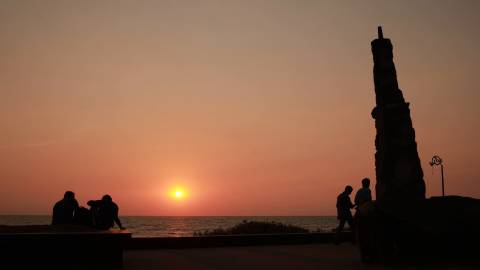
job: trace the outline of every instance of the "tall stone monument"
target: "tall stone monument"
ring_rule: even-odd
[[[410,115],[409,103],[405,102],[402,92],[398,86],[395,66],[393,60],[392,44],[390,40],[383,37],[382,28],[378,26],[378,38],[371,42],[374,65],[374,80],[376,99],[376,106],[371,113],[375,120],[376,134],[375,142],[376,150],[375,158],[376,174],[376,197],[380,206],[393,204],[414,202],[425,198],[425,184],[423,178],[423,173],[418,155],[414,132]]]
[[[374,80],[376,99],[376,106],[372,112],[377,132],[375,141],[376,191],[377,200],[360,205],[356,213],[355,231],[362,260],[368,262],[393,262],[405,259],[409,262],[428,261],[437,262],[441,259],[454,260],[462,263],[466,258],[478,260],[478,243],[480,243],[480,200],[461,196],[450,196],[425,198],[425,185],[410,115],[409,104],[405,102],[402,92],[399,88],[393,58],[391,40],[383,38],[382,27],[378,27],[378,38],[371,42],[374,64]]]

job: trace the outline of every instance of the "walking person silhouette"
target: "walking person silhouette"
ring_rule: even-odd
[[[362,182],[362,188],[359,189],[356,194],[354,201],[356,206],[358,207],[364,203],[372,201],[372,197],[370,188],[370,179],[368,178],[363,178],[361,184]]]
[[[337,210],[337,219],[339,220],[339,224],[336,230],[335,243],[338,244],[339,242],[340,234],[344,227],[345,223],[349,223],[348,224],[352,232],[354,227],[352,214],[350,209],[352,209],[355,205],[351,202],[350,195],[354,189],[350,186],[346,186],[344,191],[338,195],[337,200],[336,206]]]

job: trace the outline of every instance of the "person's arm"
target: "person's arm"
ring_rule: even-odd
[[[119,210],[118,207],[119,206],[115,207],[114,220],[115,222],[121,230],[124,230],[125,229],[122,225],[120,220],[118,216],[118,214]]]
[[[74,201],[74,209],[76,212],[79,208],[79,204],[77,200],[75,198]]]
[[[56,225],[58,222],[58,215],[57,211],[58,213],[57,207],[58,209],[58,203],[56,203],[53,208],[52,215],[52,220],[51,224],[54,225]]]
[[[77,212],[79,208],[79,204],[77,200],[75,199],[74,198],[72,202],[73,210],[71,218],[72,221],[75,222],[75,217],[76,219]]]
[[[351,200],[348,196],[348,202],[350,209],[355,207],[357,205],[353,204],[352,204]]]
[[[358,190],[355,196],[354,201],[355,205],[358,205],[359,203],[359,198],[360,200],[359,196],[359,192]]]
[[[96,207],[100,206],[101,202],[102,201],[96,200],[91,200],[87,202],[87,205],[91,207]]]

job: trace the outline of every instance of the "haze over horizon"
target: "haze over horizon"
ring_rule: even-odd
[[[0,139],[0,214],[47,214],[66,189],[74,191],[81,205],[108,193],[120,205],[120,215],[334,215],[336,197],[347,184],[359,188],[362,177],[369,177],[375,183],[374,152],[375,126],[370,113],[375,105],[370,42],[377,34],[377,26],[382,25],[385,37],[392,40],[399,85],[410,107],[428,196],[441,196],[439,168],[432,170],[428,164],[435,153],[445,160],[446,194],[480,198],[480,168],[477,164],[480,146],[480,77],[478,73],[480,34],[480,1],[434,1],[423,1],[157,1],[1,1],[0,6]],[[172,199],[169,195],[178,186],[186,193],[182,200]]]

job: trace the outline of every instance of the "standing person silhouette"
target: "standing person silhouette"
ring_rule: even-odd
[[[356,194],[354,201],[356,206],[358,207],[364,203],[372,201],[372,197],[370,187],[369,189],[370,183],[370,179],[368,178],[363,178],[361,184],[362,182],[362,188],[359,189]]]
[[[337,200],[336,206],[337,210],[337,219],[339,220],[339,224],[336,231],[335,242],[336,243],[340,242],[339,241],[339,236],[344,227],[346,221],[353,232],[353,218],[350,209],[354,207],[354,204],[352,204],[350,197],[349,197],[353,190],[354,189],[350,186],[346,186],[344,192],[338,195]]]
[[[63,224],[72,224],[74,220],[74,216],[79,207],[79,205],[75,197],[74,192],[70,191],[66,191],[62,200],[58,201],[53,208],[52,221],[52,225]]]
[[[122,225],[120,220],[118,216],[119,209],[116,203],[114,203],[110,195],[104,195],[101,200],[91,200],[87,203],[91,208],[94,218],[94,226],[99,229],[103,230],[107,230],[113,227],[115,222],[121,230],[126,229]]]

